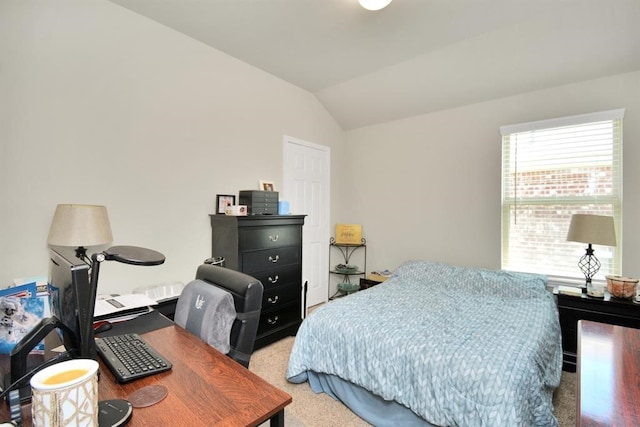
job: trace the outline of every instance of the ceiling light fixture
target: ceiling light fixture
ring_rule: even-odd
[[[366,9],[368,10],[375,11],[380,10],[384,8],[391,3],[392,0],[358,0],[361,6]]]

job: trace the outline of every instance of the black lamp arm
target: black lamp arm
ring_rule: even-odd
[[[64,330],[65,332],[72,333],[57,317],[53,316],[41,320],[36,326],[19,341],[10,353],[10,373],[11,382],[14,382],[23,377],[27,372],[27,358],[30,352],[53,330],[59,328]]]

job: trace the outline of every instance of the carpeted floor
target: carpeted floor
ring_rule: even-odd
[[[287,382],[285,376],[290,352],[295,337],[289,337],[254,352],[250,364],[250,370],[274,385],[290,394],[294,400],[285,410],[285,425],[294,427],[305,426],[309,427],[320,426],[368,426],[368,424],[353,413],[341,403],[334,400],[325,394],[314,394],[307,383],[299,384],[291,384]],[[563,372],[561,383],[554,396],[553,403],[560,427],[575,426],[575,405],[576,399],[575,386],[575,374]]]

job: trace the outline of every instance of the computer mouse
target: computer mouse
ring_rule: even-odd
[[[112,329],[112,326],[111,322],[105,321],[94,325],[94,333],[97,334],[108,331],[108,330]]]

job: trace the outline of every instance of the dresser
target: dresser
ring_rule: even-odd
[[[261,315],[254,350],[263,347],[286,336],[293,335],[297,332],[302,320],[304,287],[302,281],[302,231],[305,215],[262,215],[242,216],[210,215],[212,230],[212,257],[225,257],[224,266],[250,275],[261,281],[264,287]]]

